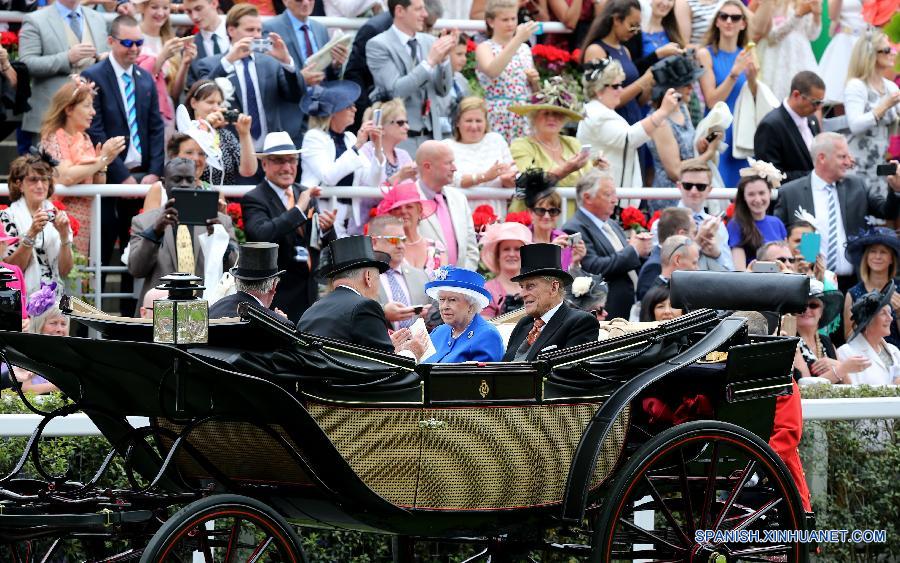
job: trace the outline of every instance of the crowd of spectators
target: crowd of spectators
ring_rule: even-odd
[[[103,197],[100,262],[110,265],[121,256],[136,284],[137,313],[161,276],[176,271],[193,272],[214,288],[231,272],[238,294],[218,309],[231,312],[239,299],[254,299],[306,329],[345,310],[366,327],[346,334],[351,339],[380,332],[371,344],[423,358],[427,347],[414,330],[421,324],[433,331],[431,361],[528,359],[542,346],[566,344],[553,335],[563,325],[577,341],[592,333],[585,320],[665,321],[685,313],[669,301],[669,282],[674,270],[777,271],[813,277],[807,312],[797,317],[797,377],[844,383],[900,384],[900,298],[892,290],[899,257],[900,173],[889,168],[900,158],[900,106],[895,45],[857,2],[833,5],[831,43],[818,63],[811,44],[823,27],[823,0],[481,0],[442,3],[431,0],[301,0],[239,2],[148,0],[83,4],[78,0],[58,0],[27,13],[18,33],[18,57],[0,48],[0,79],[4,92],[28,93],[18,135],[21,156],[9,165],[10,205],[0,211],[2,260],[16,272],[26,295],[60,291],[77,255],[89,254],[90,198],[54,198],[55,184],[145,184],[145,199]],[[237,201],[220,200],[218,214],[204,225],[180,225],[172,189],[212,190],[236,183],[254,187]],[[517,325],[505,348],[485,321],[524,308],[535,322]],[[312,18],[324,14],[369,18],[352,39]],[[242,262],[240,242],[277,262],[257,279]],[[485,31],[469,35],[434,24],[450,16],[484,19]],[[380,187],[381,197],[323,198],[332,187]],[[575,79],[545,61],[542,49],[558,49],[577,70]],[[470,188],[506,189],[509,196],[480,201],[466,197]],[[738,188],[732,205],[708,197],[715,188]],[[645,188],[641,200],[620,200],[616,188]],[[543,33],[543,23],[556,20],[572,30],[569,34]],[[678,200],[651,196],[661,187],[678,188]],[[187,14],[192,26],[177,26],[170,18],[174,12]],[[492,345],[469,349],[473,333]],[[574,206],[559,193],[574,187]]]

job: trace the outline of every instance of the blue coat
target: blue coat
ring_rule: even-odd
[[[454,340],[451,336],[451,326],[444,324],[434,329],[430,336],[436,350],[435,354],[425,360],[424,363],[457,363],[471,361],[494,362],[501,361],[504,353],[504,347],[503,340],[498,330],[477,313],[469,325],[460,337]]]

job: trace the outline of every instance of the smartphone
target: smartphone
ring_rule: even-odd
[[[877,165],[876,170],[876,176],[891,176],[896,175],[897,171],[897,165],[893,163],[886,164]]]
[[[719,133],[715,131],[711,131],[705,138],[705,139],[708,143],[712,143],[717,137]]]
[[[804,261],[814,264],[821,249],[821,235],[818,233],[813,233],[811,232],[802,234],[800,243],[798,247]]]
[[[755,273],[780,273],[781,269],[777,263],[773,261],[755,261],[751,270],[751,271]]]
[[[188,189],[174,188],[168,191],[175,200],[174,206],[178,211],[178,219],[180,224],[191,225],[206,225],[208,219],[213,219],[217,217],[219,192],[214,190]]]
[[[543,22],[537,22],[537,26],[534,32],[535,37],[536,36],[543,35],[544,33]]]
[[[259,53],[264,54],[269,52],[272,50],[273,46],[271,39],[265,38],[259,38],[252,41],[251,47],[251,51],[255,53]]]
[[[581,152],[587,155],[589,155],[592,148],[592,144],[583,144],[581,148]]]
[[[786,314],[781,316],[781,331],[784,335],[793,337],[797,335],[797,319],[794,315]]]
[[[579,232],[577,232],[570,235],[569,235],[568,239],[568,243],[570,247],[572,247],[576,245],[582,238],[582,234]]]
[[[381,108],[373,109],[373,122],[375,127],[380,127],[382,123],[382,113],[383,113]]]

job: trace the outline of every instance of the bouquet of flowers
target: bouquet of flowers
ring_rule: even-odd
[[[631,206],[622,210],[620,217],[620,221],[621,225],[624,230],[631,230],[637,233],[646,232],[648,224],[646,216],[637,208],[633,206]]]
[[[0,46],[7,50],[10,60],[16,60],[19,44],[19,37],[17,32],[11,31],[2,31],[0,34]]]
[[[244,243],[246,240],[246,236],[244,230],[244,223],[242,215],[242,209],[240,203],[233,202],[226,205],[226,214],[231,218],[236,237],[239,243]]]

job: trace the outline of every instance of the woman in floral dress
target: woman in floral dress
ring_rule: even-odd
[[[535,68],[529,46],[527,42],[537,29],[535,21],[517,25],[517,0],[488,0],[485,12],[485,21],[490,38],[476,47],[476,75],[485,92],[485,97],[488,107],[488,115],[491,129],[501,134],[509,144],[514,138],[526,136],[529,130],[527,118],[507,111],[509,106],[527,102],[532,92],[539,89],[539,76]]]

